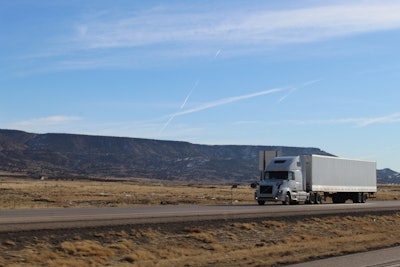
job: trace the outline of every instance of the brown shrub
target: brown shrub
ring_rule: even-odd
[[[238,228],[242,230],[255,230],[257,225],[256,223],[233,223],[232,225],[233,227]]]
[[[281,228],[286,227],[284,226],[288,223],[284,222],[278,221],[267,220],[269,221],[264,221],[261,223],[265,226],[264,227],[268,228],[272,228],[276,227],[277,228]]]
[[[199,233],[203,231],[198,227],[186,227],[182,230],[184,230],[184,232],[193,233]]]
[[[187,237],[191,238],[198,241],[205,243],[213,243],[217,242],[214,236],[210,233],[190,233],[192,234],[188,234]]]
[[[106,247],[104,247],[97,242],[95,241],[87,240],[83,240],[85,241],[79,241],[71,242],[67,241],[60,244],[59,247],[60,250],[70,255],[85,256],[96,256],[101,257],[114,256],[115,252],[111,249]]]

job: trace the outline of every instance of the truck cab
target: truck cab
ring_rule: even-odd
[[[348,199],[356,203],[364,203],[368,197],[372,197],[377,190],[376,180],[376,162],[363,160],[342,158],[330,156],[308,154],[297,156],[276,156],[268,151],[260,152],[259,170],[261,171],[260,183],[255,192],[255,199],[259,205],[264,205],[266,201],[280,201],[284,204],[300,203],[315,204],[319,204],[328,197],[332,198],[332,203],[345,203]]]
[[[280,201],[284,204],[290,204],[296,202],[305,202],[308,196],[305,190],[305,182],[303,178],[302,167],[302,162],[300,156],[288,156],[284,157],[276,157],[272,159],[263,171],[261,175],[261,179],[258,187],[255,193],[255,198],[259,205],[264,205],[266,201]]]

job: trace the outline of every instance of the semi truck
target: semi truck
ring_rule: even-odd
[[[268,201],[281,202],[285,205],[300,203],[301,204],[320,204],[331,198],[333,203],[344,203],[348,200],[352,200],[355,203],[363,203],[377,191],[376,178],[376,162],[319,155],[277,156],[272,158],[266,153],[262,152],[260,155],[260,165],[261,177],[255,192],[255,199],[259,205],[263,205]]]

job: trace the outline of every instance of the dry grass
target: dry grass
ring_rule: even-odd
[[[380,200],[400,200],[400,185],[380,185],[378,186],[377,199]]]
[[[254,204],[254,189],[247,185],[239,185],[236,189],[229,185],[187,185],[167,183],[148,184],[144,183],[140,180],[134,180],[127,182],[112,182],[90,181],[42,180],[7,178],[0,178],[0,209],[28,209],[43,208],[66,207],[109,207],[143,205],[156,205],[165,204],[182,205],[229,204],[233,203],[248,204]],[[400,186],[392,185],[383,185],[378,187],[377,200],[396,200],[400,199]]]
[[[160,227],[154,228],[150,227],[137,229],[133,228],[129,231],[122,231],[104,230],[101,236],[93,235],[91,239],[81,240],[75,238],[66,241],[50,242],[48,237],[28,242],[18,249],[14,242],[4,242],[0,255],[0,266],[21,266],[27,264],[31,266],[228,266],[270,266],[298,262],[318,258],[368,250],[372,248],[385,247],[399,244],[400,236],[398,229],[400,222],[400,213],[389,215],[342,216],[312,217],[288,221],[280,220],[254,221],[213,224],[202,224],[191,226]]]
[[[171,204],[178,205],[193,204],[197,205],[210,204],[247,203],[255,203],[253,198],[254,190],[248,185],[242,185],[237,188],[231,188],[231,185],[180,185],[168,183],[163,184],[159,183],[155,184],[142,184],[134,180],[129,182],[73,181],[66,181],[19,179],[0,178],[0,209],[22,209],[27,208],[31,209],[40,208],[65,207],[111,207],[122,206]]]

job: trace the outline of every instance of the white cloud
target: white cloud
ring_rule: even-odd
[[[74,116],[48,116],[50,117],[36,118],[32,119],[23,121],[16,122],[11,125],[12,128],[27,130],[40,131],[49,127],[54,126],[58,126],[67,124],[74,121],[82,120],[82,118]]]
[[[219,11],[210,11],[205,8],[187,8],[183,13],[181,8],[177,12],[174,7],[157,8],[129,14],[125,12],[109,18],[96,17],[96,19],[83,22],[76,26],[76,32],[75,41],[85,48],[106,48],[152,46],[161,44],[165,45],[184,46],[196,44],[201,45],[205,43],[225,46],[256,44],[263,46],[270,44],[309,42],[362,33],[388,30],[400,28],[400,1],[349,1],[345,2],[283,10],[274,10],[266,6],[255,9],[249,9],[225,8],[223,14]]]
[[[359,121],[358,125],[359,127],[363,127],[374,124],[380,124],[395,123],[400,122],[400,113],[394,113],[396,114],[391,114],[386,116],[371,118],[363,119]]]
[[[337,119],[317,120],[296,120],[288,121],[295,124],[313,125],[314,124],[352,124],[357,127],[364,127],[369,126],[375,124],[383,124],[396,123],[400,122],[400,113],[395,113],[388,115],[379,117],[361,118],[341,118]]]
[[[81,19],[72,25],[69,33],[58,34],[47,38],[51,43],[44,45],[43,51],[38,51],[33,55],[23,55],[22,58],[32,58],[36,64],[33,68],[26,60],[13,72],[20,76],[25,76],[33,73],[66,70],[94,69],[108,67],[118,67],[141,68],[146,65],[161,64],[166,60],[200,57],[219,58],[223,50],[224,57],[231,57],[262,53],[283,44],[290,44],[315,42],[354,35],[400,29],[400,1],[381,0],[379,1],[320,1],[316,5],[298,4],[296,8],[281,4],[260,3],[253,8],[248,3],[244,9],[241,4],[234,1],[217,4],[221,6],[217,10],[214,3],[207,5],[206,3],[185,5],[181,3],[175,5],[166,3],[145,9],[141,8],[120,10],[114,8],[104,11],[95,9],[93,14],[81,14]]]

